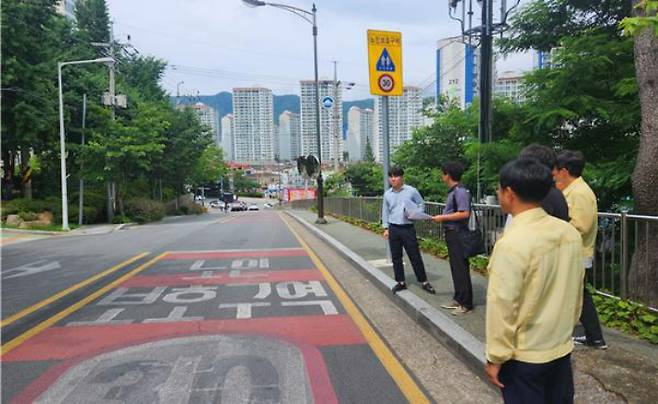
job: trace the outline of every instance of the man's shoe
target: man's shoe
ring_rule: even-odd
[[[455,309],[450,313],[454,316],[459,316],[468,314],[472,312],[472,309],[468,309],[463,306],[459,306],[459,307]]]
[[[429,282],[426,282],[421,284],[421,288],[427,292],[431,294],[436,294],[436,292],[435,290]]]
[[[406,283],[402,282],[400,282],[396,284],[392,289],[393,294],[395,294],[400,291],[407,289],[407,287]]]
[[[441,305],[441,308],[453,310],[458,308],[460,307],[459,303],[453,300],[449,303],[448,303]]]
[[[588,340],[586,336],[575,336],[577,337],[573,337],[573,342],[576,344],[582,345],[598,349],[604,350],[608,348],[608,347],[604,340],[603,339],[599,340],[592,341]]]

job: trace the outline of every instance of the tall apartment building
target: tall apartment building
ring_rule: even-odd
[[[374,155],[375,151],[374,140],[375,130],[374,113],[372,109],[362,109],[353,105],[348,112],[348,122],[347,145],[349,161],[359,161],[364,158],[367,144],[369,142]]]
[[[284,111],[279,117],[279,124],[278,128],[279,140],[279,152],[280,159],[286,161],[293,160],[302,155],[301,150],[301,138],[300,115],[289,111]]]
[[[389,150],[392,155],[397,147],[405,141],[411,139],[413,130],[424,125],[422,98],[422,89],[414,86],[404,86],[403,95],[398,97],[389,97],[389,111],[388,115],[389,131]],[[378,123],[376,146],[372,148],[378,161],[382,161],[383,157],[383,106],[381,101],[381,97],[375,97],[375,103],[376,119]]]
[[[180,104],[175,107],[181,109],[190,109],[195,113],[202,125],[204,125],[211,130],[212,137],[215,143],[218,147],[221,146],[221,134],[219,126],[219,122],[217,112],[214,108],[200,102],[191,105]]]
[[[514,72],[508,71],[503,73],[498,77],[496,78],[494,86],[494,95],[507,98],[514,102],[523,102],[525,99],[525,93],[523,87],[523,77],[521,74]]]
[[[221,126],[222,142],[221,146],[224,151],[224,159],[228,161],[235,161],[235,155],[233,146],[234,122],[234,118],[233,114],[228,114],[221,118]]]
[[[274,161],[273,139],[274,135],[273,112],[273,96],[271,90],[259,87],[251,87],[249,88],[234,88],[232,97],[234,121],[233,145],[235,160],[244,162],[251,161]]]
[[[342,89],[334,87],[334,82],[330,80],[319,80],[319,87],[320,101],[326,96],[331,96],[334,100],[334,105],[331,109],[320,106],[320,131],[322,154],[322,162],[328,164],[332,162],[335,157],[342,161],[343,144],[342,127],[343,118],[342,113]],[[301,85],[301,154],[306,155],[312,154],[317,156],[316,122],[315,109],[315,82],[311,80],[302,80]]]
[[[436,59],[436,77],[435,100],[437,104],[440,96],[442,95],[459,102],[459,105],[463,108],[470,104],[477,95],[479,91],[479,50],[475,47],[463,42],[461,36],[442,39],[437,42]]]
[[[546,68],[551,66],[552,51],[534,51],[533,54],[533,63],[534,67],[539,68]]]

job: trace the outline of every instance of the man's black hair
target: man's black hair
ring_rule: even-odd
[[[585,164],[585,160],[584,156],[582,152],[578,151],[565,150],[559,153],[557,157],[557,168],[560,169],[565,168],[569,173],[572,177],[580,177],[584,169]]]
[[[388,176],[390,177],[397,176],[395,177],[400,177],[404,176],[404,171],[401,167],[393,166],[388,171]]]
[[[465,168],[463,164],[459,162],[454,161],[450,161],[442,164],[441,169],[443,173],[449,175],[453,181],[460,181],[465,170]]]
[[[506,163],[500,171],[500,179],[499,181],[501,189],[509,187],[523,201],[529,203],[540,203],[547,195],[552,185],[552,179],[551,170],[546,166],[535,159],[525,158],[519,158]]]
[[[531,144],[522,149],[519,155],[519,158],[533,158],[537,160],[541,163],[545,165],[552,171],[557,165],[557,153],[551,148],[544,145],[536,144]]]

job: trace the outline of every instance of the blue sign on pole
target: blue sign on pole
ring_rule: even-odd
[[[386,48],[384,48],[381,55],[378,59],[376,66],[376,70],[378,71],[391,72],[395,72],[395,66]]]
[[[328,109],[332,107],[334,102],[333,98],[330,96],[326,96],[322,99],[322,103],[323,107]]]

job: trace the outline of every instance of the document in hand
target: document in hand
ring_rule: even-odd
[[[431,220],[432,216],[425,213],[416,205],[410,201],[406,201],[404,207],[405,215],[408,219],[413,221],[426,220]]]

